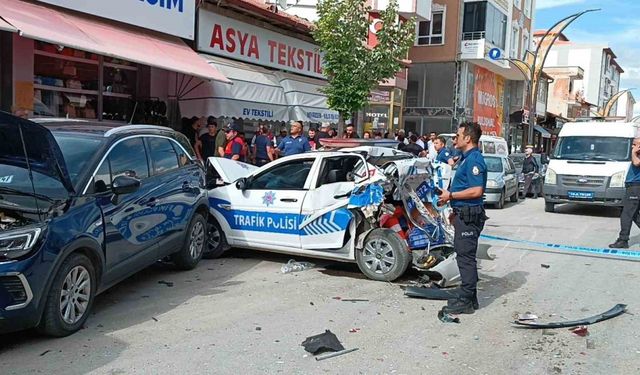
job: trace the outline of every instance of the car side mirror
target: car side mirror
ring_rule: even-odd
[[[120,195],[129,194],[137,191],[140,187],[141,183],[139,179],[133,177],[127,176],[118,176],[113,180],[112,185],[112,191],[114,195]]]
[[[238,190],[245,191],[248,187],[248,183],[247,178],[243,178],[245,177],[241,178],[236,182],[236,186]]]

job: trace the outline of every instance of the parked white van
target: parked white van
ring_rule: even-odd
[[[566,123],[562,128],[559,134],[559,138],[551,157],[546,173],[544,184],[545,212],[553,212],[556,204],[570,203],[622,207],[622,201],[624,196],[626,175],[630,165],[630,154],[632,142],[637,133],[639,124],[635,123],[601,122],[588,122]]]

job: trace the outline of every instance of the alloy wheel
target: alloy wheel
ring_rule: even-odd
[[[73,268],[66,276],[61,289],[60,302],[60,313],[65,323],[72,325],[80,321],[86,312],[89,303],[91,292],[91,277],[88,270],[83,266],[80,265]]]
[[[208,246],[210,250],[214,250],[219,248],[221,241],[221,236],[220,232],[216,226],[216,225],[211,224],[210,227],[208,235]]]
[[[367,243],[363,250],[363,259],[368,268],[374,272],[384,274],[390,272],[396,262],[396,258],[392,247],[390,243],[381,239],[376,239]]]
[[[204,235],[205,231],[204,226],[201,222],[196,222],[191,231],[190,237],[189,250],[190,255],[193,259],[197,259],[200,255],[203,250],[204,240]]]

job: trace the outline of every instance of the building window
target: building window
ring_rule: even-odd
[[[507,15],[503,13],[497,8],[486,1],[479,1],[475,2],[465,2],[464,7],[463,32],[463,40],[485,39],[490,43],[499,48],[504,50],[507,30]]]
[[[522,48],[522,53],[521,55],[524,60],[527,51],[529,50],[530,46],[529,34],[528,34],[525,29],[523,33]]]
[[[531,18],[531,11],[532,1],[530,0],[524,0],[524,8],[523,10],[526,17]]]
[[[515,26],[513,27],[512,28],[511,43],[510,56],[512,58],[519,58],[518,53],[519,30],[519,28]]]
[[[417,45],[440,45],[444,44],[444,29],[445,11],[438,11],[432,13],[431,21],[422,21],[418,23],[417,41]]]
[[[521,1],[523,0],[514,0],[514,5],[517,9],[521,9]]]

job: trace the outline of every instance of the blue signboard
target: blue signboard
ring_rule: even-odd
[[[496,60],[500,58],[502,53],[502,51],[498,48],[493,48],[489,50],[488,55],[492,60]]]

